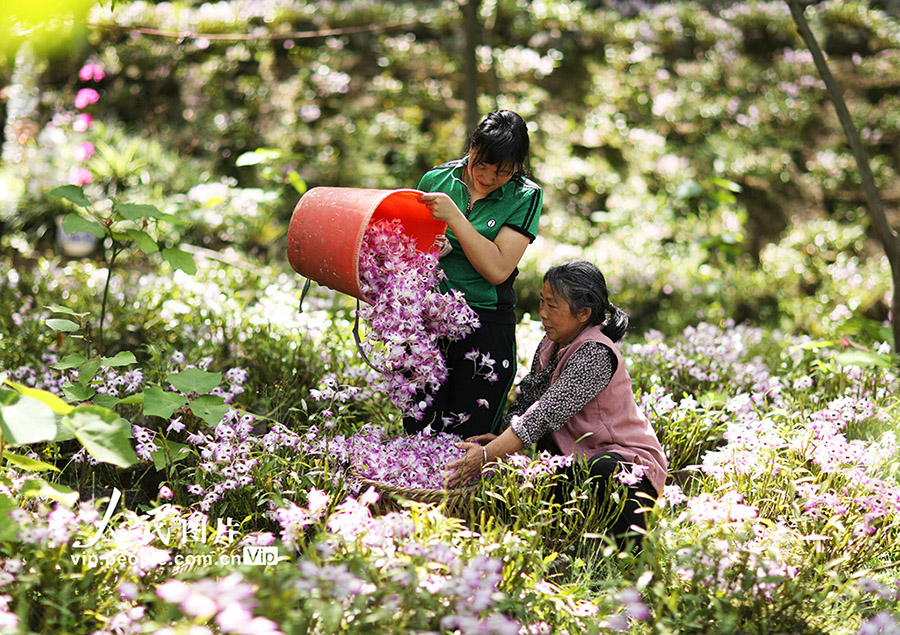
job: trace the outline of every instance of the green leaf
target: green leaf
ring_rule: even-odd
[[[203,395],[189,402],[189,406],[193,414],[203,420],[211,426],[217,426],[230,408],[225,402],[223,398],[213,395]]]
[[[79,186],[70,185],[66,185],[55,188],[48,193],[49,196],[68,200],[78,206],[85,208],[90,207],[91,203],[84,193],[83,189]]]
[[[16,501],[4,494],[0,494],[0,517],[6,521],[0,524],[0,542],[11,541],[16,541],[21,527],[9,516],[9,512],[19,507]]]
[[[127,236],[133,240],[141,251],[146,254],[152,254],[160,251],[156,242],[146,231],[135,229],[128,229],[126,232]]]
[[[737,193],[741,192],[743,188],[740,184],[729,180],[718,177],[713,177],[709,182],[723,189],[728,190],[732,192]]]
[[[835,356],[835,361],[844,366],[851,365],[864,368],[877,367],[889,369],[891,366],[891,358],[887,355],[881,355],[871,351],[853,350],[849,350],[840,353]]]
[[[236,167],[244,167],[256,165],[280,158],[283,154],[280,150],[268,148],[259,148],[253,151],[243,153],[236,159]]]
[[[162,251],[163,258],[175,269],[179,269],[190,275],[196,274],[196,266],[192,255],[184,251],[174,248],[164,248]]]
[[[87,312],[77,312],[65,306],[59,305],[47,305],[47,309],[55,313],[61,313],[69,315],[78,318],[84,317],[90,314]]]
[[[149,204],[131,204],[115,202],[114,207],[117,212],[122,215],[125,219],[134,221],[145,218],[159,218],[162,214],[158,208]]]
[[[105,367],[114,367],[125,366],[138,363],[133,353],[129,351],[123,351],[110,358],[103,357],[100,361],[100,366]]]
[[[78,379],[81,384],[87,387],[96,375],[101,365],[101,361],[99,357],[94,357],[87,360],[79,366],[78,371],[79,369]]]
[[[92,456],[101,461],[125,468],[137,463],[138,459],[132,447],[130,437],[130,424],[115,413],[105,408],[92,405],[81,405],[63,419],[63,424],[72,429],[76,437]]]
[[[74,407],[48,391],[33,388],[7,380],[7,384],[14,388],[19,393],[36,399],[46,404],[56,414],[64,415],[69,413]]]
[[[76,402],[84,402],[90,400],[95,396],[96,392],[94,389],[87,385],[75,382],[66,382],[63,386],[63,392],[69,401]]]
[[[144,404],[144,396],[143,392],[139,392],[127,396],[123,398],[119,399],[119,404],[127,405]]]
[[[104,227],[96,222],[82,217],[76,214],[68,214],[63,220],[62,226],[65,232],[69,234],[80,233],[89,233],[98,238],[103,238],[106,234]]]
[[[0,430],[7,445],[24,445],[53,440],[57,434],[56,417],[52,409],[44,402],[32,397],[12,393],[16,397],[12,399],[5,393],[13,391],[4,391],[4,395],[0,407]]]
[[[300,176],[295,170],[291,170],[288,174],[288,180],[289,182],[298,194],[303,195],[307,191],[308,187],[307,183]]]
[[[44,322],[48,327],[55,331],[64,332],[75,332],[81,329],[80,325],[67,319],[55,318],[49,318]]]
[[[100,406],[104,408],[111,409],[121,402],[119,399],[111,395],[100,393],[96,393],[91,399],[91,403]]]
[[[79,496],[78,492],[62,485],[47,482],[42,479],[34,479],[24,482],[22,489],[22,494],[27,497],[37,497],[48,498],[60,501],[70,508],[77,503]]]
[[[79,367],[82,364],[88,359],[79,353],[68,355],[57,363],[52,365],[51,367],[58,370],[65,370]]]
[[[143,414],[149,416],[157,416],[165,419],[169,419],[175,411],[182,407],[187,402],[186,398],[178,394],[166,391],[154,386],[146,388],[143,393],[144,399]]]
[[[167,376],[167,381],[178,390],[187,393],[192,393],[205,394],[220,384],[222,380],[222,373],[204,371],[194,368],[176,373],[172,373]]]
[[[59,472],[60,470],[54,465],[25,456],[13,453],[8,451],[4,451],[3,456],[10,464],[20,469],[33,472],[48,471],[54,471]]]
[[[169,465],[186,458],[191,455],[191,450],[189,446],[171,441],[163,440],[164,446],[151,453],[154,466],[157,471],[162,471]]]

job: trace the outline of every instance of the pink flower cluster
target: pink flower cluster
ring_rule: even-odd
[[[362,292],[372,303],[360,309],[359,316],[367,322],[369,330],[364,349],[372,362],[383,374],[377,387],[386,392],[394,404],[407,415],[420,418],[432,399],[430,395],[447,379],[447,368],[439,346],[443,341],[459,339],[479,326],[478,318],[459,291],[441,292],[438,287],[444,276],[435,254],[418,251],[412,239],[405,234],[400,222],[383,220],[372,224],[366,232],[360,252],[359,272]]]
[[[243,581],[243,576],[238,572],[221,579],[203,579],[190,583],[174,579],[161,584],[157,589],[157,595],[163,600],[179,607],[184,614],[201,623],[213,618],[221,633],[250,634],[282,634],[276,623],[266,618],[253,615],[255,588],[251,585]],[[164,629],[158,633],[174,633],[174,629]]]
[[[76,109],[83,110],[89,106],[98,102],[101,96],[94,88],[84,87],[77,92],[74,103]],[[91,81],[98,82],[105,78],[105,73],[101,67],[94,63],[86,63],[79,72],[79,78],[81,82],[86,83]],[[89,169],[81,165],[72,168],[69,173],[69,183],[75,185],[82,186],[93,181],[93,176]],[[76,146],[74,153],[75,160],[79,163],[84,163],[92,157],[95,152],[95,145],[89,141],[83,141]],[[86,132],[94,121],[89,113],[79,113],[74,120],[73,127],[74,132]]]
[[[447,464],[462,457],[466,453],[455,445],[459,440],[458,436],[441,432],[427,436],[420,434],[389,439],[382,428],[371,426],[347,439],[350,463],[360,477],[401,487],[425,489],[441,489],[444,485],[444,470]]]

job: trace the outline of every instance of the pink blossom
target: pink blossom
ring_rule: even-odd
[[[165,499],[169,499],[173,498],[174,494],[172,490],[168,486],[164,485],[159,489],[158,494],[159,498]]]
[[[93,121],[93,117],[89,114],[85,113],[82,113],[77,115],[74,121],[73,126],[73,130],[76,132],[83,132],[87,131],[90,127]]]
[[[105,78],[105,73],[101,67],[94,63],[87,63],[79,70],[79,78],[82,82],[95,81],[100,81]]]
[[[78,186],[82,186],[93,181],[93,176],[89,169],[81,167],[74,167],[69,172],[68,179],[70,184]]]
[[[85,108],[89,105],[96,103],[99,99],[99,93],[95,90],[91,88],[84,88],[79,90],[75,98],[75,107],[80,110]]]
[[[74,155],[76,160],[81,162],[86,161],[91,158],[95,152],[95,145],[89,141],[84,141],[77,145],[74,151]]]

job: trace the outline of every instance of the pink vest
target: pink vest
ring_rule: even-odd
[[[553,439],[564,454],[576,454],[590,457],[600,452],[616,452],[627,461],[647,467],[646,475],[658,494],[662,494],[667,472],[667,460],[655,433],[648,420],[638,407],[634,397],[631,380],[620,352],[610,338],[603,334],[599,326],[591,326],[584,329],[571,343],[560,350],[559,362],[551,377],[551,385],[556,381],[566,365],[570,356],[585,342],[599,342],[607,346],[616,357],[617,366],[609,385],[590,401],[561,428],[551,433]],[[545,337],[542,341],[539,349],[538,370],[545,368],[550,363],[553,342]]]

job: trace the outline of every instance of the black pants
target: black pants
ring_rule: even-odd
[[[645,475],[637,485],[627,486],[627,495],[624,508],[612,526],[611,531],[618,541],[631,538],[640,543],[640,534],[634,531],[631,527],[646,528],[644,514],[638,510],[652,505],[658,494]],[[608,452],[601,452],[591,457],[588,461],[590,468],[590,476],[597,477],[593,482],[598,491],[600,500],[604,500],[606,496],[606,487],[609,480],[618,471],[620,464],[626,462],[622,456],[616,453]]]
[[[420,431],[430,425],[432,431],[442,431],[455,434],[464,439],[471,436],[487,433],[499,433],[500,420],[515,376],[516,364],[515,313],[477,310],[482,325],[472,333],[457,341],[445,343],[442,348],[449,371],[448,379],[434,395],[432,405],[426,409],[421,420],[406,416],[403,421],[405,431],[410,434]],[[473,350],[480,352],[474,361],[465,356]],[[489,355],[494,365],[482,363],[482,355]],[[489,373],[496,373],[495,380]]]
[[[658,498],[658,494],[645,475],[638,484],[627,487],[627,495],[623,510],[609,529],[620,546],[630,541],[636,546],[640,546],[641,534],[633,530],[631,527],[646,528],[644,516],[640,509],[651,506],[654,500]],[[598,493],[598,500],[605,501],[607,496],[607,484],[618,470],[621,463],[626,463],[624,457],[614,452],[601,452],[592,456],[588,460],[591,476],[596,478],[592,482]],[[569,467],[555,495],[560,502],[566,500],[567,492],[565,487],[575,479],[574,468]],[[556,455],[562,454],[549,434],[538,441],[536,449],[546,451]]]

